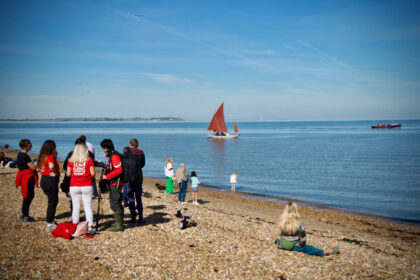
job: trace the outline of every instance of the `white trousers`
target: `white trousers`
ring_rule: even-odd
[[[72,223],[78,223],[80,218],[80,211],[81,201],[83,201],[83,205],[86,219],[88,222],[88,226],[91,227],[93,226],[92,200],[93,192],[93,187],[91,186],[75,187],[77,186],[70,186],[70,193],[72,201],[73,208],[72,215]]]

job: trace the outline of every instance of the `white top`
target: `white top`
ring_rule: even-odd
[[[168,177],[172,177],[174,176],[173,167],[171,163],[169,162],[168,162],[165,167],[165,176]]]
[[[89,151],[95,155],[95,151],[94,147],[92,143],[85,141],[87,142],[85,142],[88,149],[88,151]]]
[[[237,176],[235,175],[231,175],[230,179],[230,183],[233,184],[237,184]]]

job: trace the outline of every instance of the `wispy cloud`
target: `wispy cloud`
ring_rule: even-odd
[[[344,68],[348,70],[352,70],[349,66],[338,60],[328,55],[316,47],[309,43],[302,40],[298,40],[298,43],[306,47],[316,51],[319,55],[326,60],[336,66],[338,66]]]
[[[271,50],[245,50],[247,51],[243,51],[241,52],[245,54],[256,55],[273,55],[275,52]]]
[[[282,46],[287,49],[291,50],[295,50],[296,49],[288,45],[284,44]]]
[[[149,77],[158,82],[161,83],[172,85],[181,84],[186,84],[191,83],[194,81],[187,79],[185,79],[173,74],[169,74],[151,73],[144,73],[144,75]]]
[[[108,7],[105,8],[119,15],[124,17],[135,21],[144,23],[155,29],[157,29],[163,31],[167,33],[181,37],[185,39],[189,39],[189,36],[188,36],[184,33],[177,30],[170,26],[164,25],[154,21],[148,19],[144,17],[140,17],[135,15],[135,14],[125,12],[118,9],[112,8],[108,6]]]

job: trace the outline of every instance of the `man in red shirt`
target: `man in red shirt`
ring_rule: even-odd
[[[123,181],[121,177],[123,171],[121,161],[121,156],[114,148],[112,140],[108,139],[104,139],[100,144],[108,160],[106,171],[102,179],[109,181],[110,189],[110,204],[111,208],[114,212],[115,223],[111,225],[110,231],[124,231],[123,224],[124,210],[122,206],[122,196],[121,192],[123,184]]]

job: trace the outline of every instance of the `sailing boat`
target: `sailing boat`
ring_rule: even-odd
[[[226,126],[224,118],[224,103],[222,103],[218,109],[213,116],[213,117],[208,127],[208,130],[210,130],[214,131],[214,134],[207,134],[208,139],[209,138],[220,139],[227,139],[236,138],[240,135],[237,134],[229,135]],[[239,132],[238,131],[237,127],[235,122],[235,133]]]
[[[236,122],[234,122],[234,131],[236,135],[238,132],[238,128],[236,124]],[[239,134],[238,135],[239,137]]]

